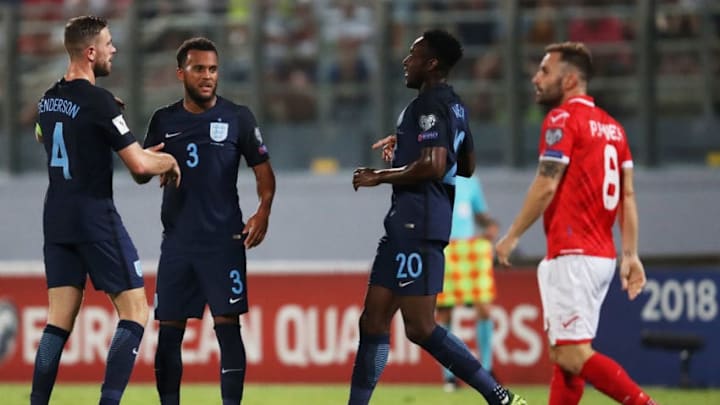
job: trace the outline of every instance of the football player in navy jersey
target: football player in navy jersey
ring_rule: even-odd
[[[275,180],[267,150],[254,116],[246,106],[238,105],[216,94],[218,75],[218,54],[215,44],[206,38],[193,38],[184,42],[177,51],[177,77],[184,85],[184,98],[155,112],[150,121],[145,146],[151,148],[164,143],[164,149],[179,161],[184,181],[179,188],[165,187],[161,213],[164,230],[157,280],[155,317],[160,323],[155,365],[157,389],[163,405],[179,404],[179,393],[182,370],[181,345],[188,318],[201,318],[207,303],[212,314],[221,355],[220,373],[222,405],[239,404],[242,398],[246,363],[245,349],[240,332],[239,316],[248,311],[245,250],[261,244],[265,236],[275,189]],[[238,200],[237,177],[242,157],[255,174],[259,204],[255,213],[244,223]],[[149,176],[137,176],[136,181],[147,182]]]
[[[388,146],[384,155],[392,160],[391,169],[357,168],[353,176],[353,188],[372,187],[384,183],[392,184],[393,191],[390,209],[384,220],[385,234],[380,240],[372,268],[360,323],[360,340],[352,375],[349,405],[368,404],[373,391],[387,361],[391,321],[395,313],[400,309],[408,339],[422,347],[439,362],[480,393],[490,405],[526,404],[525,400],[510,392],[493,379],[461,341],[435,322],[436,295],[442,290],[444,267],[443,249],[447,245],[450,233],[456,175],[470,177],[475,169],[474,145],[464,105],[447,81],[448,72],[462,56],[462,46],[452,35],[442,30],[429,30],[415,40],[403,62],[406,86],[418,90],[418,96],[410,102],[399,116],[395,135],[386,138],[373,146]]]
[[[102,386],[100,404],[118,404],[130,377],[148,316],[148,308],[140,264],[136,250],[114,206],[112,190],[113,149],[134,175],[149,175],[162,174],[165,181],[180,184],[180,171],[174,158],[170,154],[156,152],[162,145],[149,150],[142,149],[125,123],[118,100],[108,91],[95,85],[96,78],[110,74],[115,51],[107,22],[100,17],[82,16],[69,20],[65,28],[64,43],[71,60],[64,77],[50,88],[38,103],[38,116],[35,131],[38,141],[44,144],[47,155],[49,185],[46,195],[43,218],[44,240],[44,258],[49,300],[47,323],[41,338],[36,356],[30,403],[34,405],[48,404],[55,381],[63,348],[72,329],[83,298],[83,291],[88,274],[96,290],[107,292],[115,307],[120,319],[108,353],[105,378]]]

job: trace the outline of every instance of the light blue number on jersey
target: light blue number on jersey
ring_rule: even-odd
[[[194,143],[188,143],[187,148],[188,156],[192,159],[188,159],[187,158],[186,163],[188,167],[193,168],[197,166],[199,162],[199,157],[197,152],[198,150],[197,145]]]
[[[443,183],[448,184],[455,185],[455,178],[457,171],[457,155],[456,157],[456,161],[453,165],[448,171],[443,179]],[[463,141],[466,135],[464,131],[460,130],[455,132],[453,143],[453,149],[456,156],[460,145]],[[456,118],[460,120],[464,121],[465,115],[465,111],[463,107],[459,104],[452,105],[452,110]]]
[[[230,271],[230,277],[234,286],[231,289],[234,294],[238,295],[242,293],[244,289],[244,286],[242,282],[240,273],[238,270],[234,269]]]
[[[422,274],[423,268],[422,257],[417,253],[411,253],[407,255],[403,253],[398,253],[396,256],[396,260],[399,264],[396,276],[397,279],[413,278],[417,278]]]
[[[56,122],[53,131],[53,140],[50,164],[51,167],[61,167],[63,170],[63,175],[66,180],[72,179],[70,172],[69,161],[66,147],[64,142],[63,131],[63,122]]]

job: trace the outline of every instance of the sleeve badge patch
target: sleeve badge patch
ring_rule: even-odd
[[[435,125],[437,120],[436,116],[432,114],[427,114],[429,115],[421,115],[418,123],[420,127],[423,131],[426,131],[431,128]]]
[[[563,132],[562,129],[558,128],[548,128],[545,133],[545,141],[546,145],[550,146],[555,144],[561,140],[563,136]]]
[[[120,115],[119,115],[112,119],[113,124],[120,134],[120,135],[124,135],[131,131],[130,130],[125,121],[121,113]]]

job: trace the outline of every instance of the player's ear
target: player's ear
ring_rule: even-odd
[[[565,74],[562,80],[562,85],[564,90],[570,90],[576,88],[579,84],[579,80],[578,71],[572,70]]]
[[[178,80],[183,81],[184,81],[184,69],[183,69],[180,67],[179,66],[176,70],[176,76]]]
[[[439,64],[439,60],[438,59],[433,57],[433,58],[428,59],[427,65],[429,71],[432,71],[437,69]]]
[[[89,61],[94,62],[97,53],[95,45],[91,45],[86,48],[85,47],[84,53],[86,57]]]

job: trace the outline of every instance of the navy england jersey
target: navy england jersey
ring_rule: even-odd
[[[215,106],[204,112],[196,114],[185,110],[181,100],[169,106],[157,110],[151,118],[144,147],[165,143],[163,151],[174,155],[181,169],[182,177],[180,188],[169,186],[164,188],[161,216],[165,235],[183,241],[199,243],[206,242],[210,243],[241,233],[244,226],[238,198],[237,179],[241,157],[245,158],[247,165],[251,167],[267,161],[269,157],[254,116],[247,107],[238,105],[218,96]]]
[[[113,165],[112,150],[119,151],[136,141],[124,120],[120,108],[111,93],[82,79],[67,81],[62,79],[47,91],[38,103],[38,116],[35,130],[42,138],[47,155],[49,183],[44,204],[43,227],[46,242],[67,243],[89,242],[114,239],[128,236],[113,203],[112,182]]]
[[[396,133],[397,139],[392,167],[401,167],[411,163],[419,158],[421,149],[428,147],[443,147],[447,149],[446,175],[443,179],[410,185],[393,185],[392,207],[385,218],[385,226],[388,236],[397,235],[401,237],[443,241],[448,241],[452,222],[452,211],[454,199],[455,177],[457,170],[457,157],[460,152],[473,147],[473,142],[467,119],[465,107],[450,85],[441,84],[420,93],[399,115]]]

